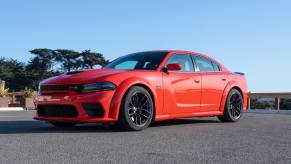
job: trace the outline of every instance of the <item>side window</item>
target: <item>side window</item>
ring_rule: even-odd
[[[199,67],[200,72],[213,72],[215,71],[213,65],[211,61],[205,58],[200,57],[196,56],[195,58],[195,62],[196,62],[198,69]]]
[[[214,63],[212,63],[214,68],[215,73],[216,72],[220,72],[221,71],[220,66]]]
[[[175,54],[171,56],[168,60],[166,64],[166,65],[168,64],[177,63],[181,65],[182,67],[182,69],[178,72],[194,72],[194,69],[192,60],[190,56],[191,55],[183,54]]]

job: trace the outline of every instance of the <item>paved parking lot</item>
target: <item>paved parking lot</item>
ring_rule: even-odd
[[[244,117],[237,123],[221,123],[215,118],[206,118],[180,119],[156,123],[144,131],[138,132],[123,132],[110,127],[93,124],[86,124],[68,129],[57,129],[44,122],[40,122],[32,120],[34,113],[33,111],[24,111],[20,112],[0,112],[0,163],[99,163],[208,163],[291,163],[291,114],[269,114],[245,113]]]

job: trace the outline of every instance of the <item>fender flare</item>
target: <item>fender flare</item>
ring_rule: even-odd
[[[128,78],[120,83],[117,88],[112,98],[110,105],[109,114],[108,116],[113,119],[116,120],[118,120],[120,107],[123,98],[126,93],[129,89],[130,88],[135,85],[140,85],[145,86],[149,89],[151,93],[150,93],[153,97],[153,99],[155,107],[156,107],[156,99],[157,95],[155,91],[149,82],[142,78]]]
[[[229,93],[232,88],[236,87],[241,89],[241,88],[238,83],[234,81],[230,81],[226,86],[223,92],[223,94],[221,100],[219,111],[223,113],[224,112],[225,104],[227,98]],[[243,97],[243,94],[242,95]]]

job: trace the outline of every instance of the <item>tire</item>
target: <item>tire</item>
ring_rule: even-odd
[[[76,125],[76,123],[66,122],[48,122],[51,124],[56,127],[60,127],[65,128],[72,127]]]
[[[139,131],[144,129],[148,127],[151,122],[153,118],[154,109],[154,105],[153,100],[151,96],[148,91],[144,88],[139,86],[133,86],[128,90],[123,99],[120,107],[118,123],[116,124],[122,129],[132,131]]]
[[[218,116],[218,119],[223,122],[236,122],[242,117],[243,111],[243,98],[240,92],[236,89],[232,89],[229,93],[226,101],[225,106],[224,112],[222,116]]]

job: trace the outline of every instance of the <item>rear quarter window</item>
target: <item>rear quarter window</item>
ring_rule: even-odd
[[[213,64],[214,71],[217,72],[221,71],[221,69],[219,65],[215,63],[211,63]]]
[[[201,57],[197,56],[195,57],[195,61],[197,65],[197,68],[198,66],[200,72],[214,72],[214,65],[213,67],[212,61],[208,60],[208,59]]]

